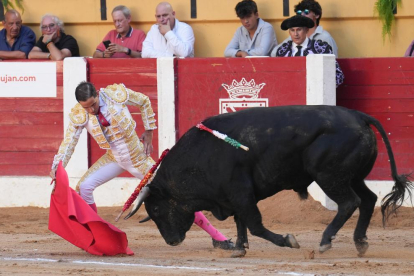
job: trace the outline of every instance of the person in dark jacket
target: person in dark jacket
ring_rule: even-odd
[[[56,15],[47,14],[42,17],[40,28],[42,32],[42,36],[41,36],[32,50],[29,54],[29,59],[41,59],[62,60],[66,57],[75,57],[80,56],[79,51],[79,47],[75,38],[65,33],[63,23]]]

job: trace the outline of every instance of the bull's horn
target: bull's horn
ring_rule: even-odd
[[[139,221],[139,223],[143,223],[148,221],[152,219],[150,218],[152,217],[148,216],[147,217]]]
[[[135,205],[131,211],[124,219],[126,220],[130,218],[132,216],[137,212],[144,201],[149,195],[150,193],[149,189],[146,185],[141,191],[138,196],[136,200],[137,204]]]

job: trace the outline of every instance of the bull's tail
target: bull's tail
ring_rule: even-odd
[[[414,184],[409,180],[411,174],[406,174],[398,175],[394,157],[390,142],[384,129],[378,120],[372,117],[368,116],[365,118],[369,118],[367,121],[369,124],[374,126],[379,132],[385,144],[389,158],[391,169],[391,173],[392,177],[395,182],[391,192],[384,197],[381,202],[381,208],[383,224],[384,226],[390,215],[395,214],[397,209],[402,206],[407,193],[412,205],[412,194],[411,189],[414,189]]]

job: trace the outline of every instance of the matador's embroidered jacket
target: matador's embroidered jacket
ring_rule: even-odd
[[[101,126],[96,116],[90,115],[79,103],[74,106],[69,114],[70,120],[65,136],[54,159],[52,166],[52,170],[56,170],[60,160],[65,168],[73,153],[83,128],[86,128],[91,135],[102,149],[110,150],[110,143],[123,139],[127,144],[134,143],[139,140],[135,131],[136,123],[133,119],[126,105],[134,105],[139,107],[141,114],[145,130],[151,130],[156,129],[155,120],[155,115],[152,109],[149,97],[141,93],[128,89],[122,84],[114,84],[100,90],[100,101],[105,101],[111,116],[111,125],[107,127]],[[145,158],[145,153],[142,157]]]

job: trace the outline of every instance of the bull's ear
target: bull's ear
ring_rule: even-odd
[[[141,191],[138,196],[136,200],[135,199],[136,204],[131,211],[124,219],[126,220],[128,219],[136,213],[139,209],[144,201],[150,194],[149,188],[146,185]]]

